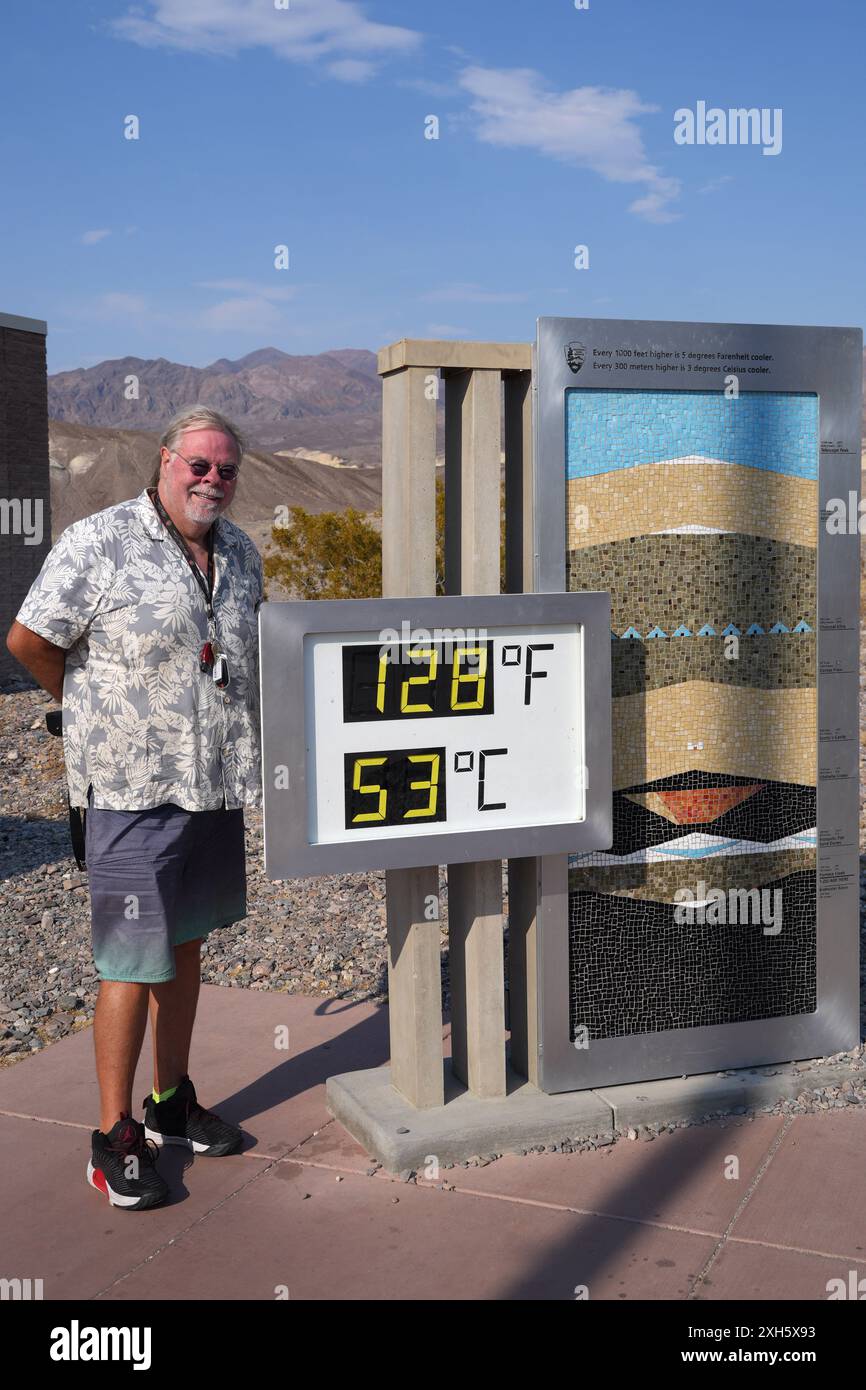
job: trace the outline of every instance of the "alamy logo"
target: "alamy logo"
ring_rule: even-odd
[[[404,618],[399,632],[394,628],[386,628],[379,631],[380,659],[389,661],[393,665],[423,665],[430,661],[431,645],[441,649],[441,660],[447,664],[452,662],[456,656],[467,665],[479,665],[479,652],[487,640],[487,629],[465,629],[437,628],[430,630],[413,626]]]
[[[708,888],[704,881],[696,883],[695,891],[687,887],[679,888],[674,895],[674,920],[679,925],[762,925],[764,935],[778,935],[782,926],[783,893],[781,889],[760,889],[731,888],[726,891],[719,888]]]
[[[850,490],[846,500],[842,498],[831,498],[827,501],[825,522],[827,533],[831,535],[847,534],[852,535],[866,533],[866,516],[863,511],[866,507],[866,498],[858,499],[856,491]]]
[[[0,1278],[0,1301],[27,1301],[43,1299],[43,1279],[17,1278]]]
[[[862,1301],[866,1300],[866,1278],[858,1278],[858,1272],[854,1270],[849,1270],[847,1282],[841,1278],[834,1278],[827,1281],[826,1288],[829,1300],[847,1300]]]
[[[708,108],[705,101],[699,100],[694,111],[689,108],[680,108],[674,112],[674,141],[681,145],[734,145],[761,144],[763,156],[777,155],[782,150],[782,108]]]
[[[25,545],[39,545],[43,537],[43,499],[0,498],[0,534],[23,536]]]
[[[56,1361],[132,1361],[134,1370],[149,1370],[151,1363],[151,1327],[106,1327],[80,1326],[78,1320],[73,1319],[69,1327],[54,1327],[51,1333],[50,1358]]]

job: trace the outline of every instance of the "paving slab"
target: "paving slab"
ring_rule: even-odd
[[[590,1091],[548,1095],[510,1071],[507,1078],[508,1093],[504,1099],[479,1099],[457,1084],[447,1066],[445,1070],[446,1104],[429,1109],[415,1109],[391,1084],[390,1066],[332,1076],[327,1085],[327,1108],[368,1152],[375,1155],[391,1173],[420,1167],[433,1155],[440,1163],[560,1141],[565,1137],[594,1135],[612,1130],[611,1109]]]
[[[351,1004],[272,992],[202,986],[189,1069],[202,1104],[243,1127],[250,1137],[246,1148],[270,1157],[285,1153],[331,1119],[324,1103],[324,1082],[329,1075],[348,1066],[377,1064],[388,1057],[387,1009],[372,1003]],[[0,1112],[39,1116],[92,1128],[100,1121],[91,1028],[63,1039],[11,1067],[0,1069]],[[150,1037],[147,1033],[132,1092],[138,1119],[140,1102],[152,1085]]]
[[[797,1116],[787,1131],[766,1173],[770,1181],[762,1181],[738,1220],[734,1235],[866,1261],[866,1114],[852,1109]]]
[[[159,1169],[173,1191],[168,1203],[152,1210],[129,1211],[109,1206],[108,1200],[85,1182],[90,1151],[90,1133],[75,1126],[0,1116],[0,1168],[5,1176],[0,1204],[0,1229],[2,1233],[2,1277],[42,1278],[44,1299],[88,1299],[160,1248],[246,1183],[267,1166],[263,1161],[236,1156],[194,1159],[176,1147],[159,1158]]]
[[[828,1300],[828,1281],[841,1278],[848,1289],[850,1271],[855,1267],[858,1279],[866,1275],[864,1265],[854,1266],[840,1258],[828,1258],[769,1245],[743,1243],[731,1238],[696,1287],[693,1297],[700,1301],[748,1300],[765,1303],[769,1306],[781,1301],[797,1300],[812,1301]],[[809,1317],[801,1311],[795,1317],[775,1317],[767,1321],[785,1324],[808,1325]],[[760,1349],[772,1349],[773,1341],[765,1340],[754,1345]],[[806,1340],[796,1345],[809,1349],[810,1343]],[[861,1292],[866,1295],[866,1281]]]
[[[443,1176],[462,1191],[489,1192],[656,1223],[666,1223],[700,1232],[721,1234],[725,1231],[784,1123],[779,1117],[763,1117],[750,1121],[746,1119],[692,1127],[663,1135],[653,1141],[622,1141],[598,1151],[570,1155],[550,1154],[507,1157],[485,1167],[448,1169]],[[738,1172],[738,1177],[725,1177],[726,1172]]]
[[[292,1159],[300,1163],[330,1167],[340,1172],[365,1172],[371,1168],[371,1156],[363,1146],[357,1142],[339,1122],[329,1116],[328,1123],[291,1151]]]
[[[681,1299],[713,1250],[711,1239],[467,1194],[425,1190],[413,1185],[348,1175],[339,1183],[333,1174],[284,1159],[231,1200],[108,1291],[108,1299],[131,1300],[159,1298],[225,1300],[274,1299],[278,1288],[286,1289],[290,1300],[425,1300],[575,1299],[575,1286],[588,1285],[590,1299]]]

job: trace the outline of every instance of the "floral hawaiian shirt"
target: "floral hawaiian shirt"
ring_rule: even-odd
[[[207,810],[261,805],[257,610],[263,599],[262,563],[252,540],[223,515],[214,522],[214,608],[218,646],[228,659],[230,681],[223,691],[199,667],[199,653],[208,636],[205,598],[179,548],[164,527],[146,491],[70,525],[50,551],[17,616],[18,622],[67,651],[63,691],[63,738],[71,805],[85,808],[89,784],[93,784],[93,807],[139,811],[171,802],[189,810]]]

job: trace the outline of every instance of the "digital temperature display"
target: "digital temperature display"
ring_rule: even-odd
[[[580,628],[558,625],[536,635],[505,627],[474,634],[420,634],[416,641],[347,641],[340,637],[312,639],[310,674],[325,697],[319,703],[311,745],[315,750],[314,775],[322,794],[314,835],[382,838],[397,834],[413,836],[438,826],[478,827],[527,821],[540,814],[545,798],[558,796],[564,818],[582,819],[585,793],[579,743],[580,711],[568,692],[579,689],[581,674]],[[570,756],[558,759],[549,739],[556,725]]]
[[[446,820],[445,747],[435,749],[388,751],[345,755],[346,828],[360,828],[439,822]]]
[[[494,713],[494,684],[493,641],[407,643],[381,646],[353,645],[344,647],[342,653],[343,693],[343,717],[345,722],[398,720],[459,715],[484,715]]]
[[[263,783],[268,867],[293,877],[317,865],[325,872],[559,852],[597,841],[598,828],[587,828],[588,763],[594,759],[603,784],[609,759],[607,721],[591,751],[586,740],[587,679],[602,716],[608,710],[610,678],[609,600],[606,595],[538,594],[302,602],[262,605],[260,657],[263,721]]]

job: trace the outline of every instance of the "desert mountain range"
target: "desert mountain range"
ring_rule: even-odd
[[[161,432],[167,420],[178,408],[199,401],[227,414],[247,436],[251,444],[270,450],[303,447],[345,457],[360,465],[380,462],[381,428],[381,383],[376,371],[376,354],[366,350],[346,349],[309,356],[295,356],[269,346],[234,361],[219,359],[204,369],[168,361],[126,357],[51,375],[48,379],[49,418],[79,425]],[[128,399],[128,378],[136,377],[138,399]]]

